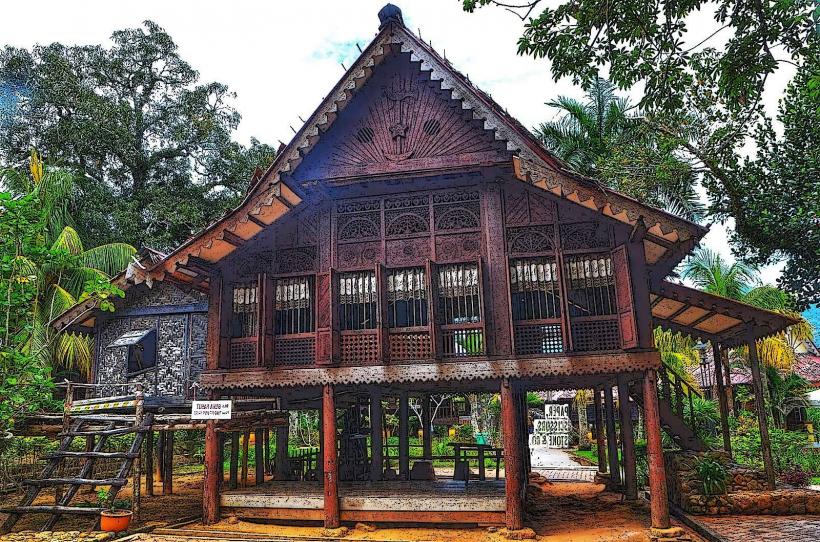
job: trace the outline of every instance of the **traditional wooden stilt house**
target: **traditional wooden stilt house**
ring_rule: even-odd
[[[628,406],[615,412],[612,389],[642,405],[646,426],[653,527],[669,526],[661,437],[661,425],[685,448],[704,448],[684,416],[693,391],[662,364],[651,337],[656,325],[713,341],[720,352],[785,328],[790,320],[664,280],[707,231],[703,227],[631,199],[571,171],[541,146],[529,132],[403,24],[401,11],[389,4],[380,11],[380,31],[265,173],[257,178],[240,206],[135,278],[165,281],[209,293],[206,366],[200,382],[211,398],[276,397],[283,408],[320,410],[322,445],[315,480],[289,481],[286,426],[277,431],[277,479],[245,490],[223,488],[219,421],[206,423],[204,520],[215,523],[223,511],[246,517],[319,520],[334,528],[342,521],[393,521],[506,524],[509,529],[521,529],[528,465],[525,394],[527,390],[593,389],[597,427],[606,427],[608,451],[600,434],[602,466],[632,499],[636,497],[635,457]],[[409,396],[419,396],[429,418],[429,393],[499,392],[505,477],[498,481],[454,482],[431,478],[429,460],[410,461],[407,429]],[[398,471],[387,470],[383,438],[383,400],[398,398],[400,423]],[[619,481],[618,441],[623,451],[625,480]],[[432,457],[430,434],[424,434],[424,459]],[[616,436],[615,416],[621,416],[622,436]]]

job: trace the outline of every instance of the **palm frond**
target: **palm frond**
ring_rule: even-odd
[[[90,338],[82,334],[64,333],[57,338],[54,356],[55,362],[68,369],[75,369],[86,376],[90,374],[92,363],[92,342]]]
[[[69,226],[65,226],[61,231],[57,238],[52,245],[52,250],[63,250],[73,255],[79,255],[84,252],[84,248],[78,232],[73,228]]]
[[[81,265],[102,271],[108,275],[112,276],[124,270],[132,260],[132,258],[136,253],[136,249],[131,245],[124,243],[112,243],[92,248],[87,250],[80,255],[80,261]]]
[[[60,277],[60,286],[77,299],[85,290],[86,284],[91,281],[95,280],[99,278],[106,279],[110,278],[107,274],[99,270],[89,267],[79,267],[65,270],[64,270]]]
[[[76,297],[59,285],[55,284],[50,287],[42,307],[44,311],[44,316],[43,320],[47,323],[70,308],[76,303]]]

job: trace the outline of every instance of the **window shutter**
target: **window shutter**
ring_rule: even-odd
[[[258,352],[257,358],[259,361],[258,365],[262,367],[269,367],[273,366],[274,338],[274,320],[275,316],[274,301],[275,289],[273,280],[268,273],[261,273],[258,280],[259,302],[258,306],[259,314],[259,329]]]
[[[321,365],[329,365],[338,361],[339,329],[338,315],[333,313],[333,309],[338,306],[337,300],[338,296],[336,274],[332,269],[330,272],[318,273],[316,277],[316,330],[317,335],[316,344],[316,364]]]
[[[635,317],[629,262],[626,246],[621,245],[612,251],[611,255],[615,284],[616,298],[621,344],[622,349],[631,349],[639,346]]]
[[[376,280],[376,286],[378,294],[377,311],[376,317],[379,348],[379,359],[381,359],[383,364],[388,364],[390,351],[389,344],[389,336],[387,312],[386,308],[387,300],[387,272],[384,266],[380,264],[376,264],[375,270]]]

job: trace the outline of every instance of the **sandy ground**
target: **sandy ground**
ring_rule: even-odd
[[[604,486],[591,483],[547,482],[529,485],[528,493],[527,526],[533,527],[542,542],[648,542],[649,511],[644,503],[624,503],[620,494],[604,492]],[[164,526],[201,513],[202,475],[175,476],[175,495],[161,496],[161,483],[155,486],[156,497],[143,499],[141,520],[135,521],[132,528],[152,525]],[[347,538],[363,540],[396,541],[432,541],[449,542],[472,541],[499,542],[507,540],[499,533],[486,528],[442,527],[429,528],[380,524],[374,532],[360,527],[352,529]],[[264,524],[227,518],[214,526],[205,526],[198,522],[186,525],[184,529],[263,533],[274,536],[278,535],[302,537],[320,536],[321,527],[289,526]],[[91,529],[92,519],[80,517],[64,517],[58,525],[60,530]],[[14,530],[37,529],[42,523],[43,517],[27,516],[20,521]],[[13,504],[19,499],[19,495],[1,497],[3,504]],[[82,493],[78,501],[94,502],[95,498],[92,493]],[[120,495],[130,496],[130,488],[126,488]],[[49,502],[49,498],[40,498],[37,502]],[[0,522],[5,516],[0,513]],[[701,540],[693,535],[693,540]]]

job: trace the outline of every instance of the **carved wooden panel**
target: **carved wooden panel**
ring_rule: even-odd
[[[539,226],[507,227],[507,249],[510,254],[527,254],[549,252],[554,250],[554,225],[543,225]]]
[[[342,214],[337,217],[336,231],[338,240],[343,241],[355,241],[365,239],[379,238],[381,234],[381,215],[380,211],[370,211],[366,212],[349,214]]]
[[[441,231],[467,229],[476,229],[481,227],[480,193],[476,191],[455,191],[434,194],[433,198],[434,208],[434,223],[436,231]]]
[[[435,242],[435,260],[440,263],[457,262],[472,260],[476,260],[481,254],[481,237],[480,233],[461,233],[463,234],[443,235],[437,235]]]
[[[289,366],[298,365],[312,365],[315,360],[315,352],[316,342],[315,337],[303,337],[291,338],[277,337],[275,344],[275,356],[274,360],[277,365],[285,365]]]
[[[341,338],[341,365],[353,365],[360,366],[375,365],[380,363],[379,354],[378,335],[375,331],[367,333],[342,333]]]
[[[620,346],[626,349],[638,347],[638,339],[635,320],[635,315],[628,256],[624,246],[620,246],[613,250],[611,257],[615,279],[615,290],[618,313],[618,320],[620,327]]]
[[[580,222],[576,223],[561,224],[560,229],[561,245],[564,250],[599,249],[610,247],[610,238],[611,230],[607,225],[601,222]]]
[[[316,260],[317,252],[315,246],[281,249],[276,252],[276,257],[275,266],[276,272],[281,274],[288,273],[307,272],[316,270]]]
[[[557,221],[557,215],[556,204],[547,197],[538,195],[521,187],[511,187],[506,189],[504,193],[505,203],[505,222],[507,226],[521,226],[529,224],[551,224]]]
[[[386,253],[385,264],[389,267],[405,267],[418,265],[422,265],[427,259],[431,257],[430,250],[430,242],[428,237],[422,237],[397,240],[387,240],[385,246]]]
[[[502,161],[507,155],[505,142],[496,140],[493,131],[485,129],[483,121],[472,119],[472,112],[462,108],[459,102],[451,98],[450,92],[442,90],[440,81],[430,81],[429,72],[421,71],[418,64],[410,61],[409,55],[394,53],[373,68],[375,72],[363,88],[359,90],[332,126],[297,170],[300,178],[325,178],[361,175],[365,174],[451,166],[455,156],[466,157],[465,163],[475,163],[479,155]]]
[[[340,270],[347,270],[367,268],[373,268],[377,262],[381,260],[381,243],[377,241],[346,244],[339,244],[337,248],[337,268]]]
[[[403,361],[426,360],[432,357],[430,336],[428,332],[419,332],[397,333],[393,332],[389,336],[390,361]]]

